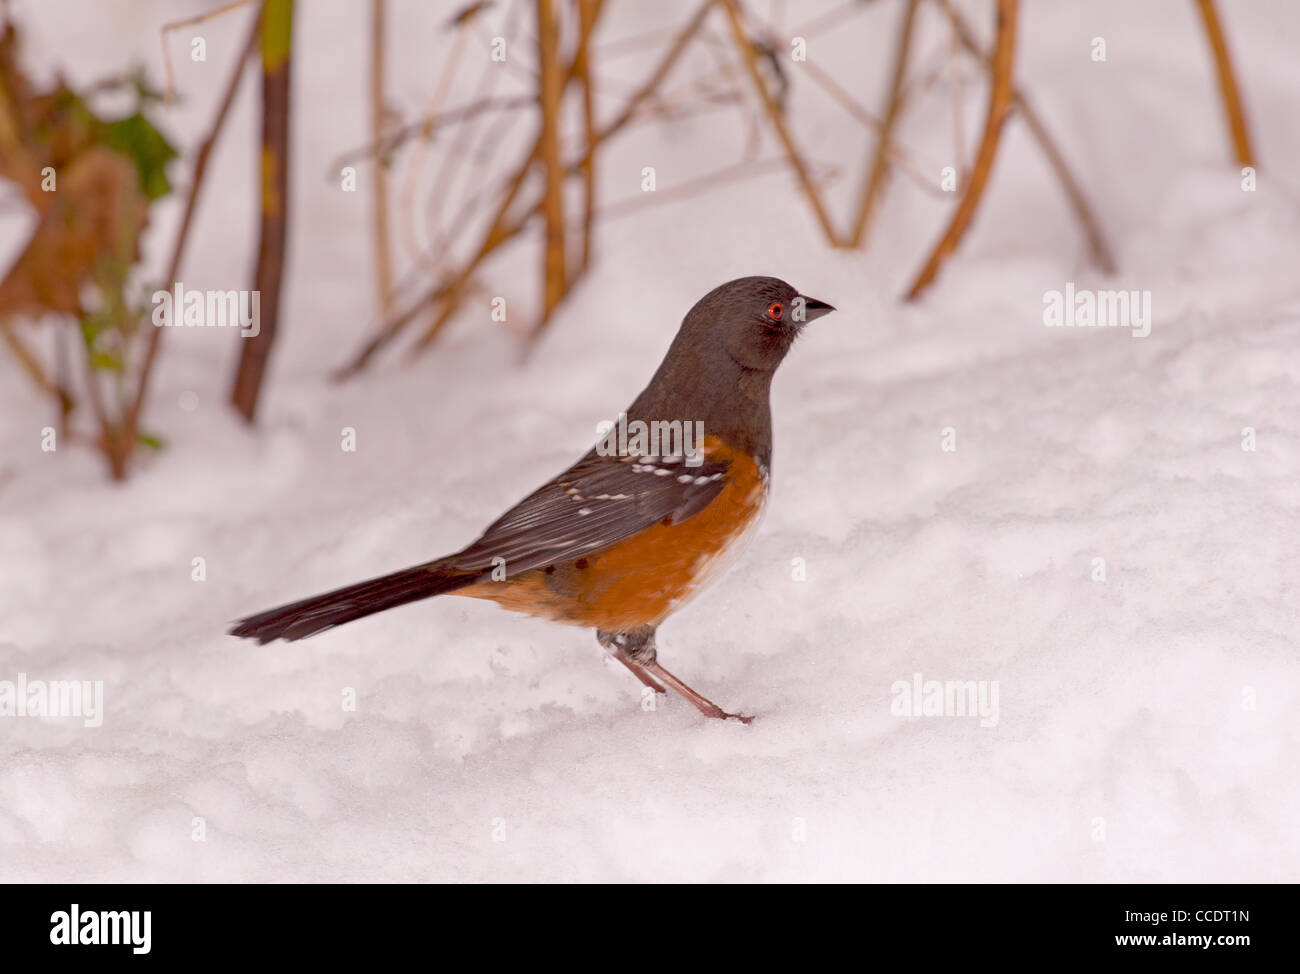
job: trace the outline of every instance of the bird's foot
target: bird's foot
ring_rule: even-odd
[[[687,685],[656,662],[645,666],[646,671],[653,677],[671,688],[686,699],[707,717],[725,720],[735,720],[747,725],[754,720],[753,716],[729,713]]]

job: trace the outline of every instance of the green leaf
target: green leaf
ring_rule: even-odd
[[[172,188],[166,174],[166,165],[179,154],[143,114],[138,112],[109,124],[104,139],[105,145],[131,159],[135,163],[140,179],[141,188],[147,198],[151,201],[167,194]]]
[[[119,373],[123,371],[122,360],[118,353],[94,349],[90,349],[90,366],[97,371],[106,371]]]
[[[93,313],[82,318],[79,323],[83,340],[88,347],[92,347],[107,325],[105,318],[101,315]]]

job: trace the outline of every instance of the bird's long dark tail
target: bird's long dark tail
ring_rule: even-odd
[[[311,636],[326,629],[408,603],[457,590],[474,583],[481,573],[452,570],[433,563],[410,568],[278,607],[240,620],[230,631],[231,635],[255,639],[262,644],[278,639],[295,640]]]

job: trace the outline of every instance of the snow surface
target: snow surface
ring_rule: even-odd
[[[1287,2],[1222,4],[1261,160],[1258,191],[1245,193],[1230,157],[1208,53],[1191,3],[1025,4],[1018,74],[1083,178],[1122,265],[1110,280],[1089,267],[1077,227],[1032,141],[1014,120],[974,229],[922,302],[897,302],[950,210],[896,174],[866,253],[829,250],[788,174],[775,172],[615,218],[601,228],[598,261],[528,363],[486,309],[463,314],[436,349],[407,368],[393,355],[350,385],[327,381],[373,321],[368,192],[341,193],[330,160],[366,140],[364,4],[300,4],[293,235],[285,327],[259,428],[247,431],[222,404],[240,340],[231,331],[169,333],[148,418],[169,446],[121,487],[85,448],[38,449],[50,415],[6,356],[0,363],[0,678],[103,680],[107,714],[97,729],[69,719],[0,719],[0,881],[575,880],[828,880],[1293,881],[1297,879],[1298,599],[1300,576],[1300,205],[1297,44],[1300,10]],[[648,378],[686,308],[716,283],[750,273],[775,274],[842,309],[809,329],[776,380],[774,492],[762,531],[733,571],[661,630],[663,662],[721,705],[760,715],[751,727],[707,721],[675,697],[645,713],[635,681],[585,633],[450,597],[405,608],[289,645],[258,646],[223,635],[237,616],[429,558],[468,542],[504,508],[576,457]],[[16,2],[33,68],[83,81],[114,72],[133,54],[160,76],[157,26],[205,4]],[[250,287],[256,107],[246,88],[216,154],[182,281],[193,287]],[[656,165],[660,191],[741,157],[748,127],[734,111],[630,129],[599,160],[605,202],[637,198],[642,166]],[[888,73],[898,4],[878,4],[847,26],[810,38],[810,54],[874,111]],[[846,221],[870,142],[791,65],[798,133],[812,158],[840,169],[831,204]],[[394,4],[393,101],[408,115],[421,111],[450,47],[438,26],[450,5]],[[184,103],[165,116],[171,134],[189,148],[206,128],[244,19],[206,24],[209,62],[189,63],[184,30],[172,41]],[[1066,284],[1151,290],[1153,331],[1044,328],[1042,295]],[[998,681],[999,720],[894,716],[892,685],[925,679]],[[953,133],[942,83],[908,112],[901,138],[927,174],[951,161]],[[539,269],[534,246],[506,250],[482,278],[524,324]],[[615,4],[608,39],[679,21],[688,7]],[[645,49],[605,61],[610,114],[645,71]],[[174,200],[151,227],[148,266],[161,273],[178,216]],[[966,151],[977,136],[984,88],[968,67],[964,89]],[[920,65],[942,65],[947,37],[927,12]],[[530,134],[522,123],[504,132],[496,164],[515,158]],[[713,64],[703,48],[683,62],[679,90]],[[16,248],[24,218],[7,212],[0,239]],[[787,29],[824,7],[785,4]],[[1106,64],[1088,59],[1094,36],[1108,39]],[[357,429],[357,453],[340,450],[342,427]],[[964,5],[987,38],[986,4]],[[192,558],[206,558],[207,581],[191,581]]]

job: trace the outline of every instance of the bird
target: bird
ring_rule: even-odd
[[[228,632],[264,644],[277,639],[297,640],[376,613],[442,594],[490,600],[510,610],[596,630],[598,643],[653,692],[676,691],[707,717],[749,723],[752,716],[727,712],[665,669],[657,658],[656,629],[714,579],[756,529],[768,496],[773,444],[770,393],[772,377],[806,324],[837,309],[774,277],[749,276],[714,287],[688,311],[651,381],[590,451],[504,513],[467,547],[441,558],[242,618]]]

